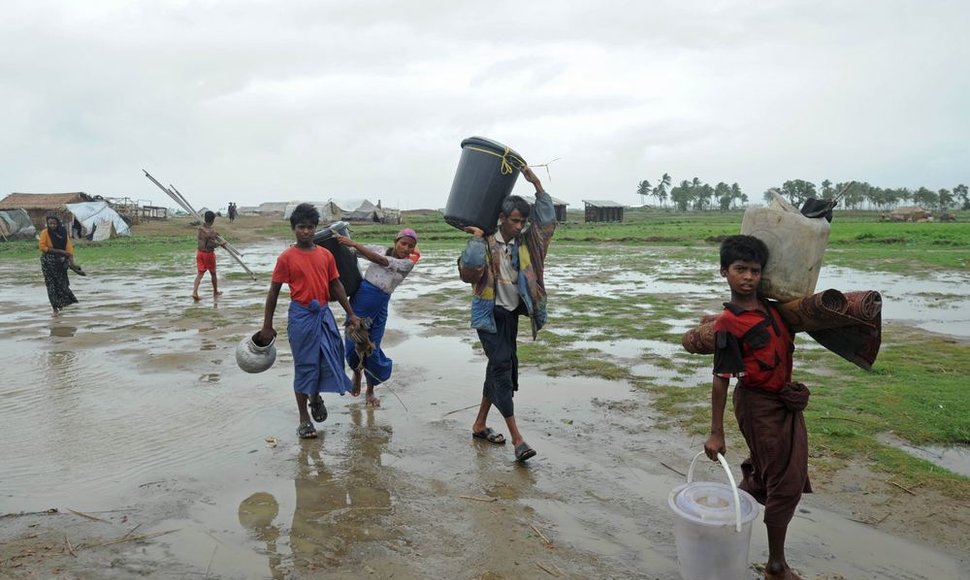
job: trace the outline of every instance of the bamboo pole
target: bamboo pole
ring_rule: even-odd
[[[146,177],[154,183],[163,191],[167,194],[181,207],[200,221],[203,221],[202,217],[175,187],[170,185],[170,189],[165,187],[152,176],[147,171],[143,169]],[[247,272],[254,281],[257,279],[255,273],[247,267],[241,258],[241,254],[232,245],[221,236],[217,236],[217,241],[224,244],[224,247],[229,255]]]

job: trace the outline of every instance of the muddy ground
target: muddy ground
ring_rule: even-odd
[[[436,323],[436,312],[422,303],[422,295],[452,289],[455,298],[440,309],[466,305],[466,291],[454,277],[454,252],[427,252],[416,270],[394,296],[385,348],[396,364],[393,380],[379,390],[384,404],[376,410],[349,396],[327,398],[330,414],[316,441],[297,440],[290,351],[284,339],[274,368],[259,375],[246,375],[234,363],[235,344],[258,327],[272,262],[286,242],[243,248],[260,281],[248,281],[222,254],[223,297],[191,301],[193,257],[142,266],[138,272],[103,269],[71,282],[81,302],[52,320],[39,271],[0,263],[0,350],[4,357],[0,402],[0,577],[23,578],[562,578],[679,578],[672,513],[665,503],[703,441],[659,427],[650,394],[624,383],[579,376],[551,377],[526,364],[516,399],[518,424],[539,455],[525,466],[514,463],[512,449],[472,440],[470,432],[485,362],[468,327]],[[804,498],[789,534],[789,562],[808,579],[963,578],[970,560],[970,508],[923,490],[902,491],[861,463],[814,480],[816,493]],[[547,274],[553,305],[556,293],[595,292],[565,264],[552,264]],[[750,579],[768,552],[760,520],[752,531]],[[708,283],[689,282],[691,292],[717,297],[723,290],[714,278]],[[705,461],[696,478],[721,482],[725,478]],[[602,353],[622,355],[631,345],[605,343]],[[887,307],[886,328],[909,322]],[[629,281],[617,270],[613,292]],[[732,448],[727,460],[737,466],[741,450]],[[282,331],[286,304],[275,318]],[[640,286],[640,292],[680,291]],[[493,427],[506,431],[496,414]]]

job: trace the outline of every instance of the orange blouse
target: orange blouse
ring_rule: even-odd
[[[40,232],[38,247],[42,252],[47,253],[53,246],[48,230],[46,228]],[[65,249],[72,257],[74,254],[74,249],[70,237],[68,237],[66,243]]]

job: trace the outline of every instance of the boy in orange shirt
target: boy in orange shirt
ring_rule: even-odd
[[[315,438],[317,433],[310,419],[323,423],[328,413],[320,392],[333,392],[342,394],[351,389],[351,382],[344,370],[344,346],[338,327],[329,307],[330,296],[335,296],[346,313],[349,326],[358,327],[360,322],[351,307],[338,273],[333,255],[325,248],[315,245],[313,239],[319,220],[319,213],[313,205],[304,203],[296,207],[289,220],[296,237],[296,244],[286,250],[278,257],[265,304],[263,325],[258,337],[261,344],[268,344],[276,335],[273,320],[282,284],[289,284],[291,301],[289,307],[287,332],[293,356],[295,369],[294,388],[300,422],[297,432],[301,439]]]

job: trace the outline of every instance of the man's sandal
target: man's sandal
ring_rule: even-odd
[[[515,452],[516,462],[523,463],[536,455],[536,451],[529,446],[527,442],[524,442],[515,447]]]
[[[503,434],[497,432],[491,428],[488,427],[478,432],[473,432],[473,438],[487,441],[494,444],[504,445],[506,441]]]
[[[311,422],[307,422],[305,423],[301,423],[297,430],[297,433],[300,439],[311,439],[317,437],[317,432]]]
[[[320,424],[328,418],[328,411],[320,394],[319,393],[310,397],[309,406],[313,420]]]

